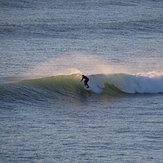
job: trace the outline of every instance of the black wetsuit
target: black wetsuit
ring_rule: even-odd
[[[84,79],[84,83],[87,87],[88,89],[89,87],[88,83],[89,79],[89,78],[83,75],[81,81]]]

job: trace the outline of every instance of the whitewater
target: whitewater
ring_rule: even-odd
[[[102,88],[105,88],[104,83],[108,83],[115,86],[123,92],[128,93],[163,93],[163,74],[160,72],[150,72],[152,73],[142,74],[138,74],[134,75],[128,74],[119,74],[101,75],[95,75],[89,76],[91,81],[90,82],[90,87],[91,87],[93,92],[100,93],[102,92]]]

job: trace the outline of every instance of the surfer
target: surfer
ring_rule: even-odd
[[[89,87],[88,83],[89,79],[89,78],[83,75],[82,74],[82,78],[80,82],[84,79],[84,85],[87,86],[88,89]]]

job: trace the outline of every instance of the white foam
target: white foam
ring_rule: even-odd
[[[88,76],[90,80],[89,81],[89,85],[93,92],[98,93],[96,94],[101,94],[103,92],[104,84],[104,78],[101,77],[97,75],[91,75],[93,76]]]
[[[122,81],[120,82],[121,86],[121,88],[124,92],[129,93],[163,93],[163,73],[153,72],[151,73],[141,74],[131,75],[127,75],[123,77],[123,83]],[[117,86],[119,86],[118,84]]]
[[[99,75],[90,75],[89,77],[90,79],[89,84],[92,89],[93,92],[98,93],[102,93],[102,91],[104,87],[104,82],[108,82],[115,85],[117,87],[124,92],[129,93],[163,93],[163,72],[148,72],[150,73],[146,73],[132,74],[117,74]]]

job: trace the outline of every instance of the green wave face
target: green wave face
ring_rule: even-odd
[[[88,89],[84,86],[83,82],[84,81],[80,82],[81,78],[81,74],[61,75],[49,77],[37,79],[23,80],[18,82],[5,84],[0,84],[0,94],[1,100],[9,102],[16,101],[20,101],[24,102],[33,101],[35,102],[40,101],[44,101],[52,99],[59,100],[65,99],[70,100],[75,99],[80,101],[83,97],[96,95],[100,96],[107,95],[111,96],[118,95],[126,93],[130,94],[141,93],[163,93],[163,74],[154,74],[137,74],[133,75],[129,74],[98,74],[88,75],[89,80],[88,84],[90,88]]]

